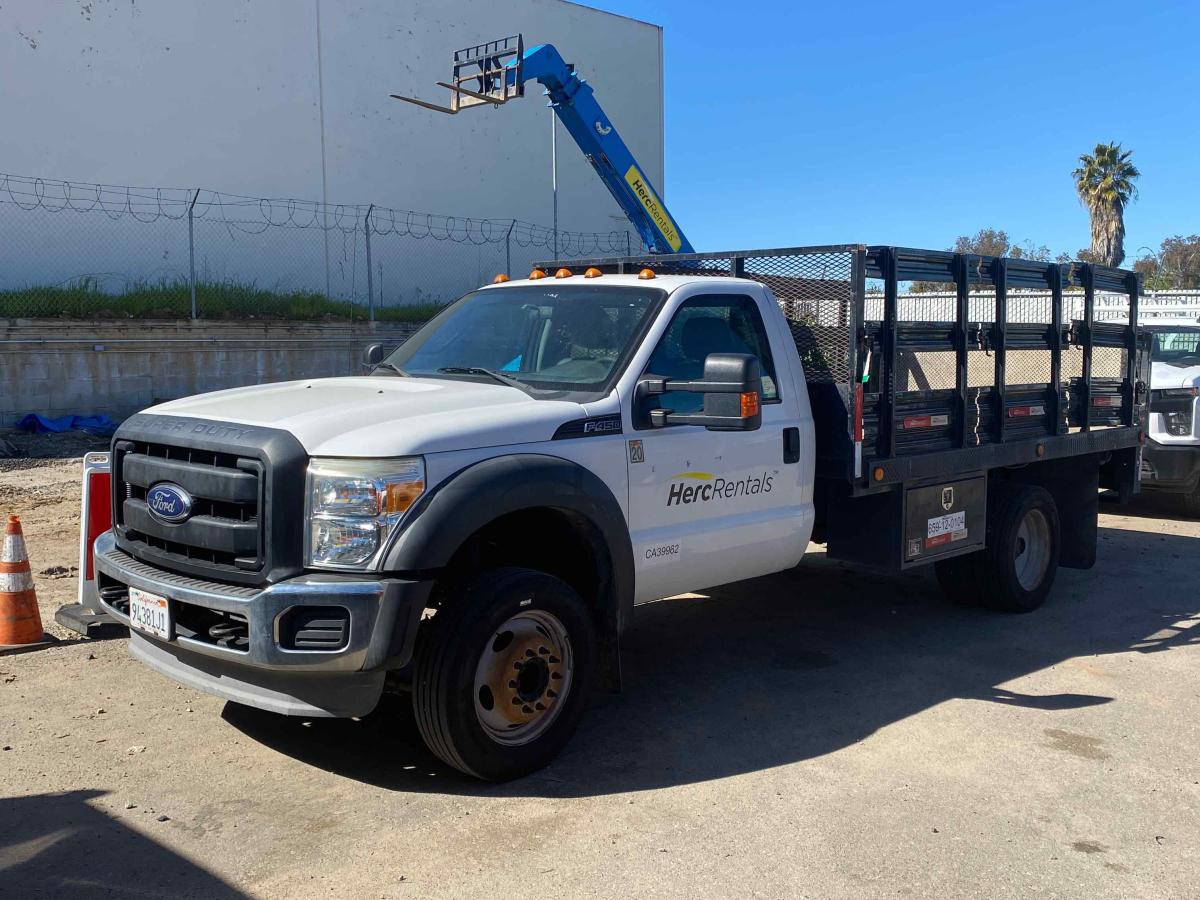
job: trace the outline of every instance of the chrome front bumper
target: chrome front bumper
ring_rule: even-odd
[[[167,641],[131,630],[131,650],[144,662],[172,678],[226,698],[279,712],[308,715],[361,715],[373,707],[381,690],[385,671],[407,664],[432,582],[310,573],[260,589],[214,583],[162,570],[139,561],[118,547],[111,531],[100,536],[93,545],[103,610],[128,625],[127,610],[115,596],[117,586],[134,587],[169,599],[175,611],[187,605],[238,615],[247,621],[247,648],[233,649],[199,637],[177,634]],[[280,621],[285,612],[303,606],[340,607],[349,613],[348,635],[343,647],[331,650],[298,650],[281,647]]]

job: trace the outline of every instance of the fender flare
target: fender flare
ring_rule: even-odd
[[[595,474],[575,462],[547,455],[524,453],[491,458],[466,466],[440,483],[419,501],[407,526],[403,528],[386,554],[383,569],[387,572],[420,572],[447,567],[457,550],[477,531],[504,515],[529,509],[546,508],[561,510],[582,518],[597,531],[611,574],[608,585],[601,589],[602,612],[601,645],[611,652],[606,679],[615,688],[620,682],[618,639],[632,620],[635,576],[633,552],[625,516],[610,488]]]

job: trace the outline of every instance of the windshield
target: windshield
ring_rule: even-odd
[[[1152,330],[1153,338],[1152,359],[1157,362],[1161,362],[1178,366],[1189,366],[1200,365],[1200,328],[1165,331]]]
[[[385,360],[413,377],[465,377],[481,380],[512,381],[533,394],[538,391],[595,393],[608,390],[611,382],[620,371],[644,325],[665,296],[664,290],[630,286],[612,287],[554,284],[481,289],[465,296],[440,313]]]

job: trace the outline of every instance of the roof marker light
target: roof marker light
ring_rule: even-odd
[[[656,277],[654,271],[649,268],[644,268],[639,272],[638,277],[639,279],[646,280],[652,279]]]
[[[601,277],[602,273],[601,270],[595,267],[590,267],[585,271],[584,276],[586,278],[590,278]]]
[[[536,280],[541,279],[546,277],[546,273],[542,270],[535,267],[530,273],[529,280]]]
[[[572,277],[572,273],[569,269],[565,268],[559,268],[555,273],[555,278],[560,279]]]
[[[492,283],[497,284],[506,282],[510,280],[510,276],[505,273],[499,273],[493,278]]]

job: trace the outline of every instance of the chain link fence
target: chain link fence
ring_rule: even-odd
[[[538,257],[577,258],[645,252],[637,236],[629,231],[596,232],[556,231],[519,220],[458,218],[369,205],[329,205],[305,200],[254,198],[201,189],[135,188],[0,174],[0,317],[167,318],[244,318],[421,320],[435,309],[504,272],[520,278]]]

